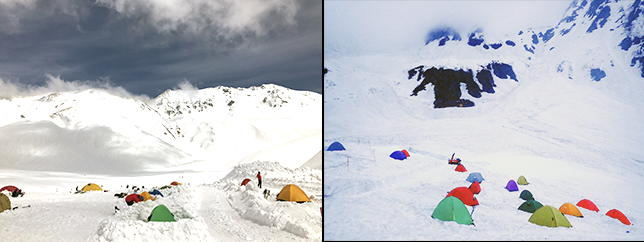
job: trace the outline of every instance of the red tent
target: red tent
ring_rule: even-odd
[[[474,194],[466,187],[457,187],[450,191],[446,197],[453,196],[460,199],[465,205],[472,206],[479,205],[477,199],[473,197]]]
[[[5,186],[0,189],[0,193],[1,192],[6,190],[12,192],[17,189],[18,189],[17,187],[10,185],[6,186]]]
[[[135,203],[137,203],[143,200],[143,198],[138,194],[134,193],[125,197],[125,200],[128,205],[129,206],[130,206]]]
[[[481,190],[480,183],[478,181],[474,181],[470,186],[469,188],[472,193],[475,194],[479,194]]]
[[[627,218],[623,213],[616,209],[611,209],[613,210],[608,211],[606,215],[610,216],[611,217],[619,220],[623,223],[627,225],[629,225],[631,224],[629,220]]]
[[[242,181],[241,186],[246,185],[249,181],[250,183],[250,179],[247,178]]]
[[[407,157],[411,156],[410,155],[408,152],[408,150],[407,152],[404,148],[402,151],[406,156]]]
[[[181,185],[181,183],[176,182],[178,181],[174,181],[170,184],[173,185],[177,186],[175,185]]]
[[[461,164],[460,164],[456,167],[455,171],[462,172],[467,172],[466,168]]]
[[[591,201],[587,199],[581,199],[576,205],[576,206],[585,208],[589,210],[592,210],[598,212],[599,210],[595,204]]]

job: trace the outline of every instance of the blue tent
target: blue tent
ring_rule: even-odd
[[[509,191],[517,191],[519,190],[517,184],[514,180],[511,180],[507,183],[506,188]]]
[[[149,194],[154,195],[159,195],[163,197],[163,194],[159,191],[156,189],[152,190],[154,191],[149,192]]]
[[[336,141],[334,142],[328,147],[327,151],[334,151],[341,150],[345,150],[344,146],[340,143]]]
[[[469,182],[479,181],[477,182],[481,183],[484,180],[482,176],[479,172],[474,172],[469,175],[466,180]]]
[[[407,156],[401,151],[395,151],[389,156],[392,158],[399,160],[403,160],[407,158]]]

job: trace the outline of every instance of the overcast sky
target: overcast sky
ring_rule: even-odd
[[[443,26],[451,27],[459,31],[463,39],[467,38],[467,34],[479,28],[483,31],[486,38],[502,38],[506,35],[516,35],[519,31],[527,28],[554,27],[564,15],[572,0],[546,0],[534,1],[520,0],[488,1],[484,0],[474,1],[451,0],[447,1],[383,1],[351,1],[325,0],[324,5],[324,45],[325,51],[332,50],[353,51],[357,50],[382,51],[413,46],[423,46],[427,35],[432,28]]]
[[[272,83],[294,89],[322,92],[322,0],[131,0],[0,0],[0,88],[19,90],[42,88],[56,83],[96,86],[120,87],[136,95],[146,95],[153,98],[167,89],[176,89],[181,82],[187,82],[198,88],[221,86],[241,87],[258,86],[264,83]]]

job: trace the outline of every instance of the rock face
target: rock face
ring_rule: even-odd
[[[481,98],[481,92],[494,93],[495,84],[491,74],[492,72],[499,78],[505,79],[509,78],[518,81],[515,74],[510,65],[504,63],[492,62],[477,72],[475,77],[472,69],[465,70],[461,69],[449,69],[432,67],[424,71],[425,66],[418,66],[408,71],[408,80],[418,74],[417,81],[423,80],[413,91],[411,96],[417,96],[418,92],[426,90],[426,85],[430,83],[434,85],[434,93],[435,95],[434,108],[455,107],[473,107],[475,103],[467,99],[461,99],[461,91],[460,87],[461,83],[465,83],[469,95],[475,98]]]

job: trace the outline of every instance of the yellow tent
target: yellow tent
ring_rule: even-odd
[[[88,183],[88,184],[84,186],[84,187],[80,190],[84,192],[91,191],[103,191],[103,190],[99,185],[92,183]]]
[[[146,191],[142,192],[140,195],[145,199],[142,201],[154,200],[154,198]]]
[[[570,203],[564,203],[558,210],[564,214],[572,215],[578,217],[584,217],[576,206]]]
[[[5,194],[1,193],[0,194],[0,212],[11,209],[11,203],[9,199]]]
[[[310,200],[303,190],[297,186],[292,184],[289,184],[284,187],[280,192],[277,197],[277,200],[282,201],[286,201],[305,202],[311,202]]]
[[[526,179],[522,174],[517,181],[517,184],[522,185],[527,185],[529,184]]]

